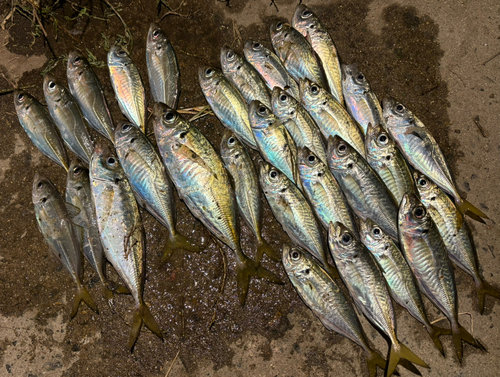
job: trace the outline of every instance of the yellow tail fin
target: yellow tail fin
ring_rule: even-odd
[[[132,352],[140,332],[143,324],[163,341],[163,335],[159,327],[149,309],[147,305],[143,301],[133,314],[132,326],[129,338],[128,346],[131,352]]]
[[[463,354],[463,347],[462,340],[481,350],[486,351],[483,345],[476,340],[470,333],[458,323],[452,324],[452,332],[453,340],[458,359],[461,364]]]
[[[462,215],[466,215],[479,222],[484,223],[486,222],[482,219],[488,219],[490,218],[479,209],[465,199],[460,199],[459,201],[455,201],[457,208]],[[459,228],[461,227],[460,217],[458,220],[459,220],[460,224],[458,224]]]
[[[397,366],[401,359],[408,360],[409,364],[414,363],[423,367],[428,368],[430,367],[427,364],[402,343],[395,344],[391,344],[390,349],[389,359],[387,372],[385,377],[390,377],[394,372]],[[413,371],[412,369],[408,368],[407,364],[400,363],[401,365],[408,369]],[[418,374],[420,374],[417,369]]]
[[[76,293],[75,294],[74,302],[73,307],[71,313],[71,320],[77,314],[80,304],[81,301],[84,301],[89,307],[91,309],[97,314],[99,314],[99,311],[95,303],[91,297],[87,290],[82,284],[78,284]]]

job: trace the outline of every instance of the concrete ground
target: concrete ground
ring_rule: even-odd
[[[362,350],[348,340],[327,331],[298,298],[289,282],[282,287],[257,280],[252,281],[246,307],[238,308],[235,287],[234,261],[228,248],[218,246],[178,200],[179,230],[204,247],[205,253],[198,255],[178,252],[162,267],[158,258],[168,233],[152,218],[143,212],[147,235],[148,265],[144,296],[166,337],[163,344],[148,331],[143,331],[131,356],[126,347],[132,304],[130,297],[117,297],[107,304],[94,272],[87,265],[84,279],[102,314],[96,315],[84,306],[71,322],[69,316],[74,284],[50,254],[36,226],[31,199],[31,182],[35,171],[42,172],[64,189],[65,173],[38,152],[29,141],[18,122],[10,93],[0,96],[1,129],[0,150],[0,293],[0,376],[368,376]],[[345,63],[357,61],[380,99],[392,95],[412,109],[434,134],[448,160],[460,193],[490,216],[486,225],[469,221],[485,279],[500,288],[500,167],[500,109],[499,2],[494,0],[471,1],[463,0],[374,0],[316,1],[308,3],[328,28]],[[61,56],[73,48],[89,49],[99,61],[106,61],[106,44],[125,32],[122,24],[106,3],[112,3],[130,29],[134,39],[133,58],[145,79],[145,39],[149,24],[168,11],[163,5],[158,12],[155,0],[121,1],[86,0],[69,2],[45,16],[48,39],[33,36],[32,22],[16,11],[0,30],[0,90],[21,87],[43,100],[41,71],[56,57],[61,57],[53,71],[59,79],[65,80],[65,63]],[[218,66],[219,48],[226,43],[241,51],[243,41],[254,38],[270,46],[268,29],[272,19],[292,17],[297,1],[287,0],[231,0],[224,2],[212,0],[190,0],[178,8],[180,1],[167,1],[178,14],[169,14],[160,21],[176,49],[181,69],[183,90],[180,105],[181,109],[206,104],[196,81],[197,67],[204,62]],[[423,376],[498,376],[500,372],[500,307],[498,301],[487,297],[485,314],[479,316],[472,278],[457,270],[460,321],[488,348],[487,354],[466,345],[462,366],[457,363],[450,337],[442,337],[447,357],[440,356],[422,327],[401,308],[397,308],[398,337],[431,366],[430,370],[421,369]],[[287,239],[265,203],[264,235],[278,250]],[[215,117],[209,116],[195,122],[217,148],[223,131]],[[102,82],[115,120],[121,119],[105,67],[95,69]],[[383,355],[388,351],[384,339],[363,320],[369,339]],[[242,229],[243,246],[252,256],[255,243],[247,228]],[[280,264],[264,260],[265,266],[287,280]],[[0,3],[0,21],[11,12],[11,1]],[[440,320],[441,314],[427,302],[430,319]],[[84,15],[77,4],[92,10],[93,19]],[[223,252],[228,255],[227,281],[220,295],[226,273]],[[56,40],[55,19],[59,20]],[[411,375],[405,370],[400,370],[402,376]],[[112,279],[118,278],[107,268]]]

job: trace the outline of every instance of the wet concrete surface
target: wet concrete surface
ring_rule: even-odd
[[[29,141],[16,117],[11,94],[0,96],[0,111],[3,117],[0,145],[0,292],[0,376],[166,376],[329,376],[368,376],[362,349],[340,336],[327,331],[300,301],[279,263],[264,259],[263,264],[287,282],[283,287],[256,279],[252,280],[245,308],[239,307],[236,291],[234,260],[229,249],[214,241],[206,229],[194,219],[183,203],[177,200],[178,230],[205,248],[203,254],[177,253],[162,267],[159,260],[168,232],[146,212],[142,213],[147,236],[147,274],[144,296],[166,337],[163,344],[147,330],[142,331],[132,356],[126,347],[133,304],[131,297],[119,296],[107,305],[96,275],[87,264],[84,279],[101,312],[98,316],[83,305],[73,321],[68,318],[74,291],[73,282],[50,253],[36,225],[31,198],[31,181],[36,170],[50,177],[62,191],[66,181],[64,171],[39,153]],[[500,178],[499,87],[500,57],[492,58],[499,52],[498,1],[488,0],[479,2],[430,0],[424,1],[349,0],[308,3],[330,30],[342,59],[348,63],[357,61],[379,98],[392,95],[412,109],[433,133],[444,152],[461,193],[491,217],[486,225],[470,222],[485,279],[500,287],[499,251],[500,247]],[[256,39],[270,47],[269,26],[272,19],[290,19],[297,2],[288,0],[229,1],[199,0],[186,2],[177,12],[187,17],[169,14],[160,21],[176,50],[181,70],[182,89],[180,109],[206,104],[197,83],[197,66],[207,63],[219,67],[219,48],[226,43],[241,51],[243,40]],[[43,100],[41,72],[53,58],[66,54],[73,48],[88,50],[105,63],[107,42],[125,33],[123,26],[104,1],[86,0],[77,3],[92,10],[92,15],[109,21],[77,15],[78,6],[66,3],[54,11],[53,17],[59,20],[57,39],[53,20],[44,24],[49,38],[33,37],[31,21],[17,13],[0,32],[0,89],[29,86],[28,92]],[[487,297],[485,315],[479,316],[472,278],[457,270],[460,320],[489,349],[487,354],[465,345],[463,366],[456,361],[450,336],[443,338],[447,359],[440,356],[422,327],[405,312],[397,307],[399,338],[431,366],[430,372],[421,368],[424,376],[497,376],[500,369],[499,304]],[[132,58],[146,80],[145,41],[149,25],[168,11],[152,0],[109,2],[116,7],[133,34]],[[278,250],[288,239],[264,202],[264,237]],[[209,116],[194,122],[218,149],[223,128],[214,116]],[[122,119],[109,82],[107,67],[94,68],[103,85],[115,121]],[[383,355],[387,352],[386,342],[363,320],[369,339]],[[256,243],[248,229],[242,224],[242,243],[245,251],[253,257]],[[61,59],[52,72],[65,81],[65,62]],[[442,315],[427,302],[430,319],[437,320]],[[0,20],[11,10],[9,2],[0,4]],[[225,273],[222,252],[227,255],[228,268],[225,287],[220,295]],[[109,266],[110,279],[119,279]],[[180,2],[167,2],[175,10]]]

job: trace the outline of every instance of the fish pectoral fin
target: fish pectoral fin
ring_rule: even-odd
[[[61,162],[65,165],[62,166],[64,167],[66,171],[69,171],[69,167],[67,159],[68,159],[67,154],[67,153],[64,153],[64,156],[60,156],[59,151],[58,152],[49,139],[48,139],[46,134],[44,134],[43,137],[46,143],[49,147],[54,155],[60,158]],[[66,152],[64,145],[64,144],[62,145],[64,152]],[[57,129],[58,135],[60,135],[59,131]]]
[[[143,301],[135,311],[133,316],[131,332],[130,331],[128,346],[131,352],[133,351],[133,348],[139,335],[142,325],[143,324],[164,342],[163,335],[157,323],[146,304]]]

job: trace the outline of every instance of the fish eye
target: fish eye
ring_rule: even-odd
[[[81,62],[81,57],[77,56],[74,60],[74,63],[78,63]]]
[[[127,123],[123,125],[122,128],[123,131],[127,131],[131,129],[131,127],[134,127],[131,124]]]
[[[309,155],[308,158],[307,158],[309,162],[314,162],[316,159],[317,158],[313,155]]]
[[[276,25],[276,30],[278,31],[282,29],[283,25],[283,24],[282,22],[278,22]]]
[[[48,86],[50,89],[54,89],[56,85],[54,81],[50,81],[48,84]]]
[[[423,179],[419,179],[418,184],[423,187],[427,185],[427,181],[426,180],[422,178]]]
[[[415,208],[413,212],[414,216],[418,219],[421,219],[425,216],[426,212],[426,211],[423,206],[419,206]]]
[[[214,71],[212,68],[207,68],[209,69],[206,69],[205,73],[206,77],[211,77],[213,75]]]
[[[378,141],[382,144],[387,144],[388,140],[388,139],[387,135],[383,134],[378,137]]]
[[[261,46],[262,45],[258,42],[256,42],[253,44],[253,48],[255,49],[259,49]]]
[[[364,80],[365,78],[365,77],[361,72],[359,75],[358,73],[357,79],[360,80]]]
[[[156,38],[160,35],[160,31],[159,29],[155,29],[152,34],[153,37]]]
[[[312,14],[313,13],[309,10],[307,9],[303,11],[302,14],[302,18],[309,18]]]
[[[311,93],[316,94],[319,92],[319,88],[317,86],[313,85],[310,89]]]
[[[170,122],[168,123],[172,123],[174,120],[176,116],[174,116],[176,115],[172,112],[169,111],[165,113],[164,117],[165,121]]]
[[[280,97],[280,101],[285,102],[288,98],[289,97],[285,94],[282,94]]]
[[[402,112],[404,110],[404,106],[401,104],[397,104],[395,108],[397,112]]]
[[[80,166],[78,166],[73,169],[73,173],[76,175],[80,175],[83,170]]]
[[[344,144],[340,144],[338,148],[338,151],[343,153],[344,152],[347,150],[347,146]]]
[[[372,234],[375,236],[380,236],[381,234],[381,229],[378,227],[374,227],[372,231]]]
[[[278,174],[276,170],[271,170],[269,174],[270,177],[274,179],[278,176]]]
[[[126,57],[126,52],[123,50],[119,50],[117,54],[120,56],[124,57],[125,55]]]
[[[37,185],[38,188],[42,188],[43,187],[43,183],[41,180]]]
[[[341,240],[342,244],[346,245],[346,246],[352,243],[352,236],[348,233],[344,233],[341,238]]]
[[[301,255],[300,254],[297,250],[293,250],[290,254],[292,260],[296,261],[300,259]]]
[[[180,138],[182,139],[186,137],[187,133],[187,131],[182,131],[179,135]]]
[[[267,110],[268,109],[264,106],[260,106],[258,110],[259,113],[261,114],[265,114]]]
[[[235,140],[236,141],[234,137],[230,137],[228,140],[228,144],[231,145],[235,144]]]
[[[111,157],[110,156],[107,160],[107,164],[110,166],[114,166],[116,162],[115,158]]]
[[[21,94],[18,94],[17,98],[20,102],[24,101],[25,97],[23,93],[19,93]]]
[[[228,60],[232,60],[233,59],[235,55],[233,51],[231,51],[231,50],[227,52],[226,56]]]

